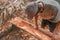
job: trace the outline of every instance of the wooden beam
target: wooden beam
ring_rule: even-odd
[[[52,40],[52,38],[51,38],[45,34],[40,31],[35,29],[36,28],[32,28],[34,27],[27,22],[18,17],[15,18],[10,21],[10,22],[15,25],[19,28],[20,28],[26,31],[39,38],[43,40]]]

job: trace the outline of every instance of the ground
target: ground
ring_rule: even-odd
[[[10,26],[7,26],[3,24],[7,21],[10,20],[12,17],[17,17],[18,16],[23,19],[33,24],[33,22],[30,19],[27,19],[26,14],[25,15],[23,11],[26,4],[32,1],[35,1],[35,0],[31,0],[29,1],[29,0],[17,0],[17,1],[16,0],[9,0],[9,1],[7,0],[4,1],[4,0],[0,0],[0,26],[2,28],[2,30],[0,30],[0,40],[41,40],[39,38],[34,37],[33,35],[30,34],[31,34],[25,31],[25,30],[18,28],[15,26],[14,25],[12,26],[12,24],[10,24]],[[39,23],[38,23],[40,25],[40,22],[41,20],[40,19],[38,20]],[[1,35],[6,34],[4,36]],[[3,17],[4,16],[4,17]],[[6,30],[7,30],[7,31]],[[5,31],[6,31],[6,32]],[[9,31],[9,32],[8,32]],[[2,36],[2,37],[1,36]]]

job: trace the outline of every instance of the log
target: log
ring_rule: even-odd
[[[18,17],[15,18],[10,21],[10,22],[15,25],[16,25],[16,27],[20,28],[30,33],[36,37],[40,38],[42,40],[52,40],[52,38],[51,38],[42,32],[32,27],[34,26],[31,25],[27,22]]]

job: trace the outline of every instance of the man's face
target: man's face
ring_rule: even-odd
[[[40,12],[43,12],[44,10],[44,3],[43,2],[39,3],[40,5]]]

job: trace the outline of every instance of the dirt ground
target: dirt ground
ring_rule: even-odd
[[[35,37],[29,33],[22,29],[18,28],[15,26],[11,24],[7,26],[6,24],[5,26],[5,22],[6,22],[12,18],[15,17],[19,17],[31,23],[32,25],[33,23],[33,21],[29,19],[27,19],[26,14],[25,15],[23,11],[26,4],[32,1],[36,1],[34,0],[0,0],[0,40],[41,40],[39,38]],[[38,22],[39,28],[40,26],[41,22],[40,24],[41,19],[39,19]],[[2,27],[2,31],[1,29]]]

